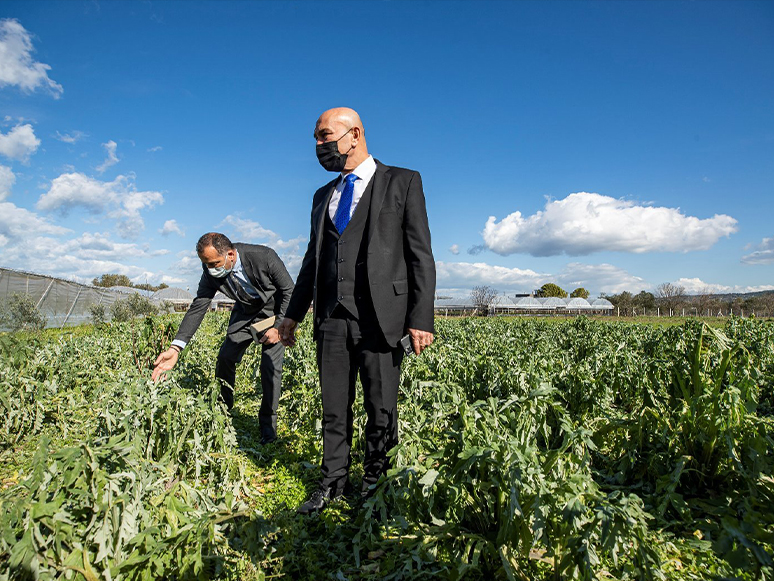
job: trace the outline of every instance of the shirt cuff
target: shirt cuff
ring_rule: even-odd
[[[181,351],[184,349],[187,343],[181,340],[176,339],[172,341],[171,345],[175,346],[180,347]]]

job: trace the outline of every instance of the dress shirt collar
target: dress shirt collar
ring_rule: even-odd
[[[373,176],[376,170],[376,163],[374,160],[373,156],[370,155],[350,173],[353,173],[361,180],[363,184],[367,184]],[[340,183],[344,182],[345,175],[342,172]]]
[[[242,266],[240,258],[238,251],[235,249],[236,259],[234,265],[232,269],[232,272],[241,274],[242,270]]]

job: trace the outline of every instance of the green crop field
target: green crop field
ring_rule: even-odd
[[[394,451],[393,468],[372,499],[360,507],[337,500],[320,514],[302,517],[294,511],[316,484],[321,453],[319,389],[310,327],[303,325],[297,347],[287,351],[277,442],[261,447],[253,368],[258,352],[252,347],[238,371],[236,408],[232,416],[217,402],[213,364],[228,321],[225,314],[210,314],[166,383],[149,382],[151,362],[173,334],[180,317],[148,319],[102,327],[0,337],[0,579],[146,580],[157,579],[501,579],[505,580],[624,579],[774,579],[774,323],[732,318],[717,327],[690,320],[671,326],[593,320],[465,319],[438,320],[436,344],[404,364],[399,407],[401,443]],[[353,479],[361,472],[363,410],[356,408]]]

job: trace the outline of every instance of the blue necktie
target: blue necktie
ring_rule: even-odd
[[[339,234],[342,234],[350,220],[350,211],[352,202],[354,187],[354,183],[358,178],[355,174],[351,173],[345,177],[345,185],[334,218],[334,223]]]

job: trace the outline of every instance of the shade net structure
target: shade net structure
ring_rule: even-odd
[[[15,293],[27,294],[35,303],[37,308],[47,319],[46,328],[79,325],[90,321],[90,306],[98,304],[104,305],[108,308],[118,300],[125,300],[128,294],[110,289],[95,287],[57,278],[0,267],[0,300],[4,306]]]

